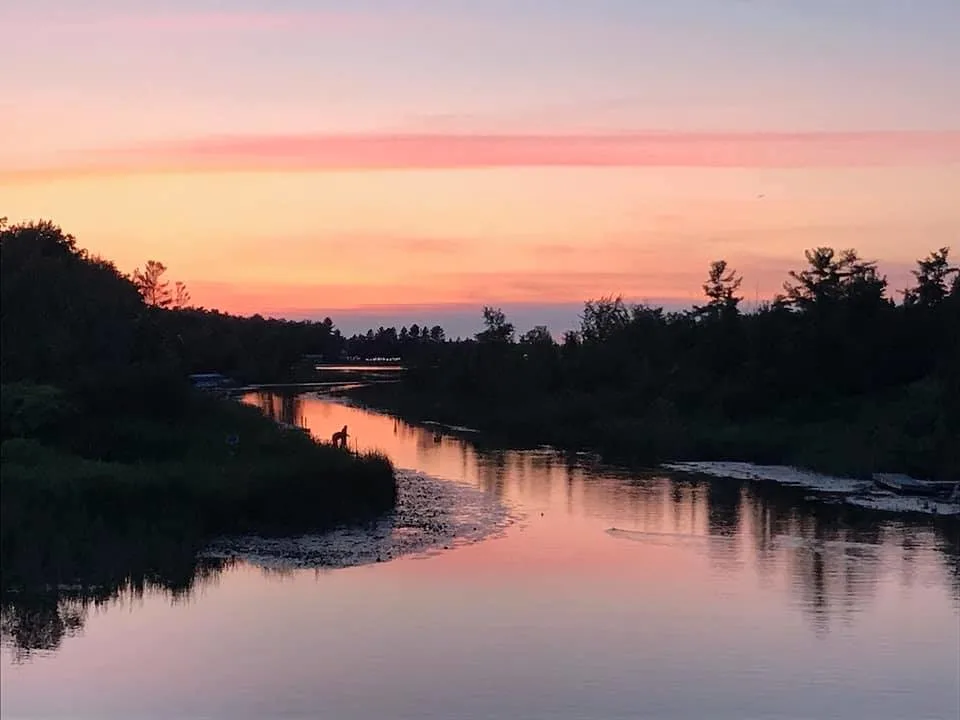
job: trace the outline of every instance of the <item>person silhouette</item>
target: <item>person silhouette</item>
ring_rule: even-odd
[[[331,440],[334,447],[342,448],[346,448],[348,435],[347,430],[347,425],[344,425],[341,431],[333,433]]]

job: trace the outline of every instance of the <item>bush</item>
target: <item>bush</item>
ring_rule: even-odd
[[[0,386],[0,437],[7,438],[46,435],[58,429],[75,416],[75,408],[68,402],[64,393],[56,387],[26,383],[12,383]]]

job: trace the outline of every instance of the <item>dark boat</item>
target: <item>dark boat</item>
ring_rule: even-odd
[[[900,495],[938,496],[953,487],[946,484],[921,480],[902,474],[876,473],[872,477],[877,486]]]

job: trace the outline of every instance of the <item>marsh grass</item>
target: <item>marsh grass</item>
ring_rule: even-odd
[[[379,454],[358,455],[315,442],[301,433],[285,431],[253,408],[232,401],[200,396],[192,397],[186,411],[165,419],[146,415],[71,415],[65,423],[62,414],[37,408],[36,397],[43,396],[62,405],[57,393],[29,390],[33,395],[29,407],[46,422],[29,424],[5,416],[3,441],[0,447],[0,550],[4,588],[19,584],[87,582],[101,574],[112,583],[128,568],[159,567],[167,555],[192,555],[207,537],[233,532],[292,533],[323,530],[349,522],[366,520],[390,510],[396,502],[396,489],[391,461]],[[18,408],[8,395],[5,409]]]

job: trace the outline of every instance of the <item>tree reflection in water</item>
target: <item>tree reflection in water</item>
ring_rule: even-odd
[[[456,475],[501,499],[519,499],[526,506],[547,505],[571,515],[597,517],[646,537],[668,534],[703,544],[708,565],[719,575],[733,577],[750,567],[762,585],[785,580],[797,609],[807,617],[815,633],[829,633],[836,623],[850,624],[872,602],[893,568],[894,581],[904,588],[934,582],[945,585],[960,608],[960,535],[956,519],[883,516],[841,504],[811,499],[806,491],[767,483],[703,478],[603,466],[595,457],[541,450],[519,451],[483,447],[476,437],[417,425],[309,396],[260,393],[247,398],[277,420],[293,424],[342,425],[345,420],[389,452],[397,451],[426,472],[437,466],[439,474]],[[5,586],[2,593],[2,636],[15,661],[25,661],[32,653],[55,651],[67,637],[80,632],[91,608],[127,602],[149,592],[164,592],[175,602],[187,601],[198,586],[214,581],[230,561],[212,559],[198,560],[194,549],[175,548],[161,554],[164,563],[121,568],[92,568],[89,585],[47,590],[42,582],[15,590]],[[423,516],[413,525],[433,522]]]
[[[580,505],[577,511],[611,518],[617,527],[636,528],[638,535],[669,532],[703,540],[710,563],[720,575],[733,576],[750,564],[762,581],[771,582],[778,571],[786,567],[791,594],[817,634],[828,633],[835,622],[849,623],[875,598],[884,575],[891,566],[898,567],[897,582],[909,590],[917,581],[917,566],[929,562],[931,554],[921,554],[918,546],[937,547],[934,553],[943,575],[940,581],[949,588],[955,603],[960,606],[960,524],[955,518],[887,517],[839,503],[812,498],[806,490],[769,483],[669,475],[659,472],[606,468],[574,456],[540,452],[480,451],[462,441],[462,449],[477,465],[481,485],[491,493],[519,492],[526,497],[547,498],[553,493],[566,493],[566,506]]]
[[[140,570],[106,584],[77,585],[66,587],[30,587],[4,588],[0,596],[0,640],[14,662],[24,662],[37,653],[49,653],[58,650],[64,640],[81,632],[91,610],[129,604],[151,593],[164,592],[174,603],[188,601],[198,588],[214,582],[231,563],[225,560],[199,559],[192,555],[146,571]],[[90,572],[90,577],[104,578],[116,568],[112,564]]]

